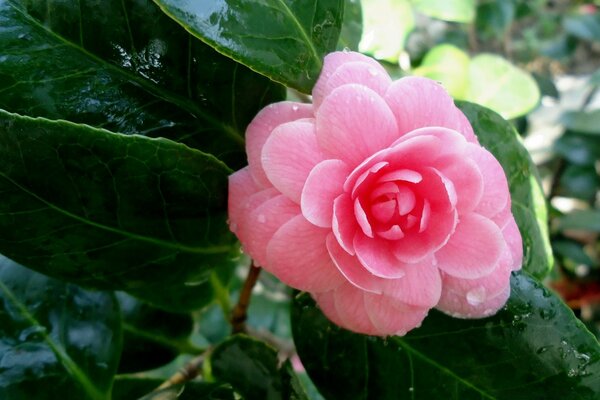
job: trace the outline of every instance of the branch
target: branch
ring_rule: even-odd
[[[250,267],[249,271],[241,291],[239,299],[231,315],[230,322],[232,326],[232,332],[233,334],[246,332],[246,328],[247,310],[249,306],[252,291],[258,279],[261,269],[260,267],[256,267],[253,263]]]

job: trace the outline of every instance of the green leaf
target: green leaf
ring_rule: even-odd
[[[0,252],[20,263],[49,275],[91,286],[116,289],[138,288],[145,285],[162,283],[167,286],[205,277],[211,268],[224,263],[237,248],[225,222],[227,177],[230,171],[225,165],[211,156],[169,140],[117,134],[67,122],[24,117],[0,111],[0,191],[2,195],[0,206]]]
[[[582,230],[600,232],[600,210],[593,209],[595,210],[584,210],[574,211],[559,218],[558,219],[558,228],[561,230],[573,229],[571,230]]]
[[[581,39],[593,41],[598,41],[600,37],[600,16],[597,12],[593,14],[581,15],[569,15],[562,20],[563,24],[563,27],[567,33]]]
[[[193,328],[193,320],[191,314],[177,313],[172,313],[161,310],[139,301],[121,291],[117,296],[121,307],[123,319],[124,344],[118,371],[120,373],[138,372],[157,368],[168,363],[181,354],[200,354],[205,350],[195,346],[189,341]]]
[[[409,33],[415,28],[415,22],[412,9],[409,0],[361,0],[363,15],[363,31],[361,40],[359,46],[360,51],[371,55],[376,58],[388,61],[393,63],[397,63],[404,46]]]
[[[600,135],[600,125],[598,122],[600,119],[600,109],[590,111],[573,111],[565,113],[561,116],[560,121],[565,127],[567,129],[574,131],[596,135]]]
[[[553,148],[556,153],[562,156],[574,165],[585,166],[589,166],[593,168],[597,160],[600,159],[600,142],[596,137],[571,131],[567,131],[553,143]]]
[[[71,0],[0,0],[0,18],[3,28],[0,33],[0,108],[19,114],[69,120],[123,133],[169,138],[213,154],[236,170],[246,164],[243,134],[248,123],[264,105],[284,98],[285,93],[282,87],[221,55],[208,46],[198,41],[164,14],[151,0],[128,1],[106,0],[100,2]]]
[[[487,39],[501,38],[512,23],[515,18],[516,9],[516,5],[514,1],[498,0],[490,0],[492,1],[479,2],[476,12],[476,18],[475,25],[479,34],[484,34]]]
[[[476,12],[476,0],[447,0],[443,1],[435,0],[412,0],[412,3],[416,10],[431,17],[447,21],[463,23],[469,23],[474,21]]]
[[[306,93],[310,92],[321,70],[323,57],[336,48],[344,14],[344,0],[306,0],[301,2],[288,0],[205,0],[201,1],[153,0],[161,7],[163,11],[196,37],[215,48],[219,52],[278,82],[297,89]]]
[[[600,391],[600,346],[595,338],[559,299],[540,284],[525,274],[516,274],[511,279],[511,296],[506,306],[496,315],[485,319],[465,320],[452,318],[436,311],[431,312],[421,327],[412,331],[406,337],[375,338],[351,333],[335,326],[324,317],[307,293],[296,299],[292,312],[294,337],[299,355],[310,377],[326,398],[355,400],[378,399],[437,399],[460,400],[476,399],[519,400],[594,400]]]
[[[235,400],[233,391],[229,386],[213,383],[194,381],[188,382],[184,385],[176,385],[169,388],[154,392],[164,381],[160,379],[128,376],[116,376],[112,396],[112,400],[130,400],[142,398],[146,400],[150,399],[157,400]]]
[[[262,342],[243,335],[237,335],[228,339],[215,348],[210,358],[212,373],[217,380],[228,383],[247,400],[279,399],[284,400],[307,400],[306,395],[288,360],[280,369],[276,351]]]
[[[108,400],[121,349],[121,320],[117,301],[110,293],[86,291],[77,286],[55,280],[29,270],[0,255],[0,398],[8,400],[19,399],[79,399]]]
[[[491,152],[498,160],[502,166],[507,176],[512,202],[512,210],[523,239],[524,259],[522,268],[541,280],[553,266],[553,258],[549,241],[547,221],[547,209],[544,195],[542,191],[537,170],[529,154],[522,144],[517,133],[511,125],[494,112],[474,104],[464,103],[458,104],[469,120],[482,146]]]
[[[538,104],[540,97],[539,89],[535,81],[529,73],[516,67],[502,57],[490,54],[481,54],[472,58],[469,67],[469,88],[463,100],[477,103],[500,113],[503,117],[508,119],[523,115],[532,110]]]
[[[362,8],[359,0],[345,0],[343,21],[337,48],[339,50],[344,50],[349,49],[353,51],[357,51],[362,34]]]
[[[578,198],[582,199],[591,203],[594,201],[596,194],[600,188],[600,176],[593,165],[585,166],[567,165],[560,177],[559,195]]]
[[[426,54],[419,68],[414,71],[414,74],[424,76],[442,83],[446,90],[455,98],[464,98],[469,86],[469,78],[467,72],[469,69],[470,59],[467,53],[453,45],[443,44],[434,47]]]

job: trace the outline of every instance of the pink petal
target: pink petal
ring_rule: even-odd
[[[466,300],[464,296],[451,292],[444,292],[436,308],[441,311],[451,316],[458,318],[484,318],[495,314],[505,305],[510,295],[510,286],[507,286],[498,294],[492,297],[488,297],[482,302],[475,305],[469,304]],[[480,298],[481,294],[473,293],[470,298]]]
[[[287,222],[276,232],[267,247],[267,262],[264,267],[270,272],[277,276],[280,280],[288,285],[303,291],[320,292],[331,290],[337,287],[345,280],[333,263],[326,246],[326,240],[329,230],[316,227],[307,221],[301,214]]]
[[[419,128],[436,126],[449,128],[457,131],[464,135],[468,140],[473,138],[473,132],[461,111],[457,109],[451,97],[440,84],[430,79],[419,77],[406,77],[392,83],[384,97],[393,111],[398,123],[399,133],[404,134]]]
[[[334,200],[334,209],[332,225],[332,230],[338,242],[343,249],[351,255],[355,255],[353,244],[354,237],[358,228],[355,216],[354,215],[354,206],[350,196],[346,194],[343,194]]]
[[[396,258],[402,262],[411,263],[416,263],[433,254],[445,245],[455,230],[458,218],[455,210],[448,212],[441,212],[432,210],[429,217],[430,221],[435,221],[435,223],[429,223],[423,232],[414,234],[407,235],[393,244],[393,251]]]
[[[230,225],[230,229],[235,233],[237,232],[240,218],[245,209],[245,205],[250,196],[261,190],[252,177],[248,167],[245,167],[229,176],[228,210]]]
[[[507,180],[504,171],[502,167],[492,154],[483,148],[471,144],[468,148],[469,157],[473,160],[478,167],[483,177],[483,192],[480,200],[474,211],[486,217],[492,218],[500,214],[507,206],[510,201],[510,197]],[[497,221],[498,224],[502,226],[506,221]],[[506,214],[501,214],[506,217]]]
[[[513,271],[521,269],[523,261],[523,248],[521,235],[519,231],[518,227],[513,217],[511,216],[507,225],[502,229],[502,233],[508,247],[512,256],[512,261],[511,268]]]
[[[492,221],[480,215],[473,213],[469,213],[460,216],[460,220],[454,233],[443,247],[437,251],[435,255],[438,261],[438,265],[441,270],[457,278],[474,279],[487,275],[494,269],[501,255],[504,244],[504,239],[500,230]]]
[[[314,298],[324,315],[331,321],[342,328],[344,324],[339,315],[335,307],[335,302],[334,295],[335,291],[330,291],[319,293],[311,293],[312,297]]]
[[[374,236],[370,221],[369,221],[365,211],[359,199],[354,200],[354,216],[363,233],[368,237],[373,238]]]
[[[477,205],[482,197],[484,185],[483,177],[477,165],[471,159],[465,158],[451,158],[444,167],[439,168],[441,174],[451,181],[456,192],[457,202],[456,207],[460,213],[472,211]]]
[[[324,227],[331,227],[333,215],[333,205],[334,201],[343,191],[343,184],[350,171],[348,167],[343,161],[337,160],[325,160],[314,167],[307,179],[302,192],[301,201],[302,212],[306,219],[317,226]]]
[[[457,202],[457,194],[452,182],[435,168],[425,167],[420,171],[424,180],[414,187],[418,198],[426,199],[434,210],[450,211],[454,209]]]
[[[339,87],[332,91],[324,100],[316,114],[317,134],[317,140],[323,151],[332,158],[341,159],[352,167],[357,165],[377,151],[387,147],[398,138],[397,126],[392,112],[381,96],[367,87],[355,84],[348,84]]]
[[[272,188],[265,189],[258,192],[249,197],[239,212],[238,218],[235,222],[237,223],[236,235],[245,249],[245,244],[250,242],[252,234],[253,222],[250,218],[251,212],[262,205],[264,203],[276,197],[281,194],[276,189],[271,187]]]
[[[383,293],[396,301],[413,306],[428,308],[434,307],[439,301],[442,291],[442,281],[439,270],[430,257],[417,264],[405,265],[403,269],[405,274],[402,278],[385,280],[383,286]]]
[[[313,117],[313,109],[312,105],[293,102],[282,102],[272,104],[262,109],[247,127],[246,134],[246,149],[250,170],[254,178],[259,185],[265,188],[271,186],[262,167],[261,158],[262,150],[265,143],[273,130],[278,126],[282,124],[304,118]]]
[[[261,161],[269,181],[282,193],[299,204],[303,187],[310,172],[316,164],[323,160],[323,156],[317,144],[313,123],[297,121],[283,124],[276,128],[266,142],[263,148]]]
[[[260,266],[266,265],[267,261],[267,245],[277,230],[284,224],[296,216],[300,215],[300,207],[283,195],[279,195],[266,201],[253,210],[249,210],[249,214],[245,223],[246,231],[244,234],[246,241],[244,244],[244,249],[255,261]]]
[[[343,327],[356,332],[369,335],[381,335],[381,332],[377,329],[372,324],[367,310],[364,303],[365,292],[348,283],[346,283],[335,289],[334,296],[335,307],[340,318],[343,322]]]
[[[355,235],[353,245],[357,257],[361,264],[372,274],[379,277],[388,279],[395,278],[399,278],[405,275],[405,268],[406,264],[398,260],[394,255],[388,241],[380,238],[371,239],[360,232]]]
[[[329,83],[329,79],[333,78],[334,82],[353,83],[361,83],[367,86],[379,86],[378,81],[383,80],[387,77],[387,73],[383,67],[375,60],[362,54],[355,52],[334,52],[328,54],[324,59],[323,68],[318,80],[313,89],[312,94],[314,106],[317,110],[323,100],[331,91],[337,87],[333,82]],[[365,68],[372,78],[368,78],[366,81],[362,79],[363,74],[357,74],[357,81],[343,82],[346,80],[350,80],[354,78],[352,70],[335,74],[339,69],[354,63],[364,64],[359,68]],[[373,78],[371,70],[378,72],[380,76],[377,80]]]
[[[366,270],[356,257],[349,254],[343,249],[340,246],[334,236],[331,233],[327,238],[327,246],[330,255],[341,274],[352,284],[358,288],[369,292],[378,293],[382,293],[382,280],[376,277]]]
[[[378,295],[366,293],[364,303],[369,317],[372,323],[377,330],[379,335],[386,336],[394,335],[397,336],[403,336],[409,331],[420,326],[425,317],[427,316],[429,309],[406,305],[402,305],[392,302],[384,295]]]
[[[467,140],[469,142],[477,144],[479,143],[478,139],[474,132],[474,131],[470,122],[464,114],[460,109],[457,110],[459,111],[458,118],[458,127],[454,129],[463,134]]]

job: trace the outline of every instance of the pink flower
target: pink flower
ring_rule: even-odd
[[[489,152],[480,146],[467,119],[440,85],[426,78],[408,77],[394,82],[377,62],[358,53],[336,52],[326,56],[321,75],[313,91],[313,105],[285,102],[270,105],[260,112],[248,127],[246,135],[249,166],[230,176],[229,209],[230,227],[254,261],[290,286],[311,293],[327,317],[346,329],[372,335],[401,335],[418,326],[433,307],[453,316],[465,318],[479,318],[491,315],[501,308],[508,298],[510,272],[520,268],[522,259],[521,237],[511,212],[507,181],[501,166]]]

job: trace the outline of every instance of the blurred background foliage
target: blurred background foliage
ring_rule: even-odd
[[[600,1],[532,0],[456,0],[446,1],[424,0],[348,0],[340,47],[367,53],[385,62],[391,74],[397,77],[410,74],[425,76],[441,82],[455,99],[472,101],[495,110],[514,124],[540,170],[550,211],[550,227],[552,246],[556,256],[555,269],[546,283],[559,293],[596,336],[600,338],[600,195],[600,93]],[[352,29],[353,24],[359,26],[363,20],[363,31]]]

